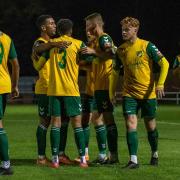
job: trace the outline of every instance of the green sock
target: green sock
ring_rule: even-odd
[[[0,156],[2,161],[9,161],[8,146],[8,140],[5,130],[2,128],[0,128]]]
[[[39,125],[36,132],[37,143],[38,149],[38,155],[45,156],[46,142],[47,127],[46,129],[43,125]]]
[[[57,127],[52,126],[51,129],[50,133],[51,147],[52,155],[54,156],[58,156],[59,152],[59,148],[60,136],[60,129],[61,128]]]
[[[116,153],[117,151],[118,145],[117,147],[118,136],[117,127],[115,123],[113,124],[111,124],[106,126],[107,134],[107,139],[109,151],[112,153]]]
[[[84,135],[82,127],[76,127],[78,128],[74,128],[75,141],[79,152],[79,156],[85,156],[85,142]]]
[[[69,122],[63,122],[61,126],[60,136],[60,140],[59,153],[64,154],[67,140],[67,136],[68,126]]]
[[[127,143],[130,156],[131,155],[137,155],[138,144],[137,131],[136,130],[132,130],[128,132],[127,133],[127,137],[126,135],[127,141]]]
[[[106,141],[107,137],[106,134],[106,130],[105,125],[99,125],[101,126],[96,126],[95,128],[96,132],[96,136],[98,145],[99,151],[101,154],[105,154],[106,152]]]
[[[85,125],[84,127],[83,125],[83,129],[85,141],[85,147],[87,148],[89,144],[90,130],[90,129],[89,125]]]
[[[148,132],[148,140],[151,147],[152,152],[156,152],[158,148],[158,132],[156,128],[155,130]]]

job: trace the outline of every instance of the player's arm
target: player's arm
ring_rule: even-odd
[[[41,53],[41,51],[37,51],[39,47],[43,47],[46,43],[44,41],[40,40],[39,40],[35,42],[33,46],[32,51],[31,58],[33,63],[33,67],[38,71],[40,70],[39,64],[41,64],[41,62],[39,62],[40,58],[40,56],[41,56],[44,51],[45,53],[45,51],[44,49]]]
[[[81,50],[82,54],[90,54],[95,56],[99,58],[99,60],[104,60],[113,58],[116,50],[116,48],[113,44],[111,37],[107,35],[104,35],[99,38],[99,40],[100,50],[96,50],[92,48],[88,47],[85,47]]]
[[[77,63],[78,61],[79,66],[85,67],[87,65],[91,64],[93,60],[94,61],[96,58],[96,57],[93,53],[89,53],[83,50],[87,48],[88,48],[83,41],[80,46],[80,48],[78,54],[78,58]]]
[[[20,69],[17,57],[17,55],[14,45],[13,41],[11,41],[10,49],[9,53],[9,57],[8,58],[12,66],[12,73],[11,77],[12,85],[12,98],[18,97],[19,95],[18,85],[19,77],[19,73]]]
[[[52,48],[56,47],[60,49],[64,49],[68,47],[71,43],[72,42],[66,41],[60,41],[56,42],[50,41],[46,43],[43,43],[43,41],[37,41],[33,48],[33,49],[36,54],[40,54],[51,49]]]
[[[39,71],[43,68],[44,64],[46,63],[49,58],[49,51],[46,51],[43,53],[42,54],[39,58],[38,61],[34,60],[33,61],[33,65],[36,70]]]
[[[113,58],[114,58],[117,48],[118,47],[114,46],[112,39],[109,35],[104,35],[99,38],[99,43],[101,51],[95,53],[97,53],[97,54],[100,58],[102,60]]]
[[[33,67],[38,71],[40,71],[43,67],[46,62],[49,58],[49,51],[47,50],[48,51],[43,50],[43,52],[39,53],[37,53],[36,49],[39,47],[44,45],[48,43],[44,43],[44,41],[38,40],[40,41],[36,41],[34,44],[32,52],[31,58],[33,62]]]
[[[160,67],[160,73],[159,78],[157,83],[156,88],[157,97],[160,98],[165,95],[164,92],[164,84],[168,73],[169,65],[168,61],[167,60],[161,53],[154,44],[150,43],[149,43],[147,47],[147,52],[150,58],[157,63]]]
[[[39,40],[35,42],[33,46],[33,52],[32,50],[31,60],[32,58],[34,68],[38,71],[42,68],[46,61],[46,59],[42,57],[43,58],[38,58],[41,57],[42,53],[43,53],[50,50],[52,48],[56,47],[60,49],[63,49],[68,47],[71,43],[72,42],[66,41],[53,42],[53,41],[47,43],[43,42],[45,41]],[[47,58],[47,55],[46,56]]]
[[[115,103],[115,95],[118,79],[120,70],[122,69],[122,65],[121,61],[116,53],[116,57],[113,61],[113,69],[110,76],[109,77],[109,97],[111,102],[114,103]]]

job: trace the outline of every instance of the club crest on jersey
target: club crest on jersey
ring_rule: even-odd
[[[138,57],[142,57],[143,53],[143,51],[137,51],[136,54]]]

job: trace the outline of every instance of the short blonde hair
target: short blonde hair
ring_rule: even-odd
[[[140,24],[139,20],[135,18],[131,17],[124,17],[126,18],[122,19],[120,23],[122,26],[125,25],[134,27],[139,28]]]
[[[85,19],[85,21],[89,20],[93,20],[97,22],[98,24],[103,26],[104,24],[103,18],[102,17],[100,13],[96,13],[95,11],[95,13],[88,15]]]

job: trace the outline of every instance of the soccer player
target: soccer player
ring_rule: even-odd
[[[58,47],[62,49],[68,47],[68,43],[64,41],[58,42],[50,42],[50,39],[54,37],[56,33],[56,25],[54,20],[52,16],[50,15],[42,15],[37,18],[36,24],[40,32],[40,36],[35,42],[33,46],[32,58],[34,67],[38,71],[39,75],[39,77],[36,83],[35,88],[35,94],[37,94],[38,100],[38,108],[40,121],[36,132],[37,141],[38,149],[38,155],[37,164],[40,165],[47,165],[48,161],[45,154],[46,144],[46,136],[48,127],[50,123],[50,117],[48,113],[48,111],[49,99],[47,95],[47,91],[49,80],[49,61],[45,62],[47,63],[42,67],[40,65],[40,57],[43,52],[50,49],[54,47]],[[65,163],[69,164],[70,162],[69,158],[65,155],[64,151],[66,143],[67,135],[68,119],[66,118],[62,118],[64,119],[62,135],[61,136],[61,142],[62,142],[61,146],[62,150],[60,150],[60,156],[59,156],[61,163]]]
[[[70,117],[71,122],[74,129],[75,139],[81,161],[80,162],[80,167],[84,168],[88,167],[85,157],[85,146],[84,135],[81,123],[81,113],[82,109],[78,84],[78,75],[79,67],[78,63],[79,51],[84,45],[82,41],[75,39],[71,37],[73,24],[71,20],[67,19],[60,19],[57,24],[57,30],[61,37],[54,39],[55,42],[60,41],[70,41],[72,44],[67,48],[63,50],[56,48],[51,49],[50,52],[44,54],[44,58],[43,61],[47,60],[50,55],[50,74],[48,90],[48,94],[50,102],[51,124],[51,130],[50,134],[51,138],[52,162],[52,168],[59,168],[58,150],[59,152],[59,144],[61,125],[61,120],[62,104],[64,104],[65,110],[66,115]]]
[[[158,131],[156,125],[155,117],[157,105],[156,94],[158,98],[162,98],[164,95],[164,84],[168,71],[169,64],[165,57],[161,53],[155,45],[148,41],[138,38],[137,34],[139,29],[140,24],[138,19],[131,17],[126,17],[121,21],[122,31],[122,37],[125,42],[117,48],[117,55],[116,64],[113,71],[111,79],[110,96],[112,102],[114,98],[115,86],[117,82],[117,70],[122,64],[124,69],[123,92],[123,112],[125,119],[127,131],[126,136],[130,159],[125,168],[132,169],[139,167],[137,156],[138,143],[137,130],[137,114],[139,109],[141,109],[141,115],[144,119],[145,126],[147,131],[148,139],[152,152],[151,156],[150,165],[158,165]],[[156,84],[153,75],[153,63],[159,64],[160,68],[160,76]]]
[[[91,35],[95,36],[95,40],[93,44],[93,48],[87,47],[83,48],[82,53],[95,55],[99,60],[93,62],[94,87],[95,93],[94,92],[95,101],[97,104],[98,113],[98,117],[93,120],[95,125],[96,133],[97,133],[98,145],[103,144],[101,152],[98,157],[94,162],[102,164],[107,163],[106,150],[106,129],[107,131],[107,137],[108,147],[110,152],[108,162],[110,163],[114,163],[118,162],[117,142],[118,136],[117,128],[114,120],[113,113],[113,106],[109,98],[109,79],[112,69],[112,61],[114,45],[112,40],[110,36],[104,32],[103,28],[104,24],[102,17],[99,13],[93,13],[85,18],[86,24],[86,31],[90,33]],[[106,127],[102,124],[100,124],[101,119],[100,116],[103,116],[104,123]],[[101,143],[102,140],[105,143]]]
[[[2,161],[2,165],[0,168],[0,175],[9,175],[13,174],[13,172],[10,165],[10,161],[8,151],[8,141],[6,132],[3,127],[3,124],[2,120],[5,110],[6,106],[7,94],[11,93],[12,98],[18,97],[19,95],[18,85],[19,75],[19,65],[16,52],[13,41],[12,40],[9,36],[2,32],[0,32],[0,156]],[[9,61],[12,66],[12,75],[10,76],[8,68],[8,63]]]
[[[94,106],[94,77],[92,69],[92,62],[87,63],[83,65],[80,64],[80,63],[84,61],[79,62],[80,68],[81,69],[86,71],[86,82],[85,93],[83,94],[81,94],[82,112],[82,125],[85,138],[85,156],[87,161],[89,161],[89,156],[88,149],[90,133],[90,129],[89,125],[91,121],[94,121],[91,119],[95,119],[99,118],[99,125],[105,126],[103,124],[102,116],[99,117],[98,113],[97,112],[97,108],[98,107]],[[104,141],[99,141],[100,137],[99,138],[99,134],[103,135],[102,134],[97,132],[98,145],[100,153],[100,154],[105,152],[104,148],[100,148],[105,146],[103,145],[106,144],[106,135],[104,130],[103,133],[104,131],[103,137]],[[89,47],[91,47],[92,46],[94,41],[95,41],[95,36],[93,36],[88,32],[86,32],[87,38],[88,41],[86,45]],[[89,57],[93,62],[96,58],[96,56],[89,56]],[[76,158],[75,161],[79,161],[79,158]]]
[[[85,71],[86,73],[86,83],[85,92],[81,94],[82,112],[82,126],[84,134],[85,140],[85,157],[88,162],[89,160],[89,154],[88,149],[89,143],[90,131],[90,127],[89,125],[91,121],[92,116],[93,104],[94,87],[93,76],[92,67],[92,63],[91,63],[84,65],[80,65],[80,69]],[[94,39],[93,35],[92,37],[88,32],[86,34],[88,42],[87,41],[86,45],[90,46]],[[80,161],[80,159],[78,158],[76,158],[75,161]]]

